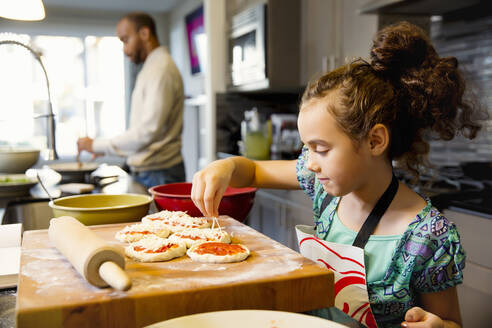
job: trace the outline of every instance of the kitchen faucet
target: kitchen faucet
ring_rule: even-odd
[[[23,43],[13,40],[0,40],[0,45],[5,44],[10,44],[17,45],[23,47],[32,53],[36,60],[38,61],[42,68],[46,81],[48,95],[49,113],[35,116],[34,119],[48,117],[47,132],[47,141],[48,151],[45,156],[44,160],[55,160],[59,158],[56,151],[55,132],[55,123],[52,105],[50,89],[49,82],[47,74],[45,67],[42,62],[40,55],[33,49],[27,45]]]

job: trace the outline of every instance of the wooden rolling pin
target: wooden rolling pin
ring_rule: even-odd
[[[107,287],[108,285],[119,290],[128,290],[131,286],[131,281],[128,276],[123,270],[125,266],[125,261],[124,257],[116,248],[109,245],[92,231],[73,217],[67,216],[51,219],[48,232],[50,240],[55,246],[68,260],[83,277],[91,284],[98,287]]]

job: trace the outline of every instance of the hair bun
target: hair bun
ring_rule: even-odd
[[[371,56],[371,66],[375,71],[391,75],[400,75],[406,70],[410,68],[417,68],[423,66],[423,63],[430,57],[436,57],[437,55],[427,36],[423,30],[413,24],[406,22],[401,22],[396,24],[385,27],[376,34],[370,54]]]

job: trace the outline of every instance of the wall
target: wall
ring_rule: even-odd
[[[176,63],[176,64],[182,75],[183,79],[185,94],[187,96],[196,96],[204,93],[204,78],[203,73],[199,73],[196,75],[192,75],[191,72],[185,24],[185,16],[200,6],[204,2],[201,0],[186,0],[181,2],[168,14],[169,24],[169,46],[171,54]]]

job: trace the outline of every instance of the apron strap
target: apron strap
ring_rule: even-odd
[[[354,241],[353,246],[364,248],[370,236],[374,231],[380,220],[388,208],[395,196],[398,189],[398,181],[394,173],[390,184],[378,201],[361,228],[356,237]]]
[[[332,200],[332,196],[328,194],[327,193],[323,200],[320,209],[320,217],[324,211],[331,201]]]

